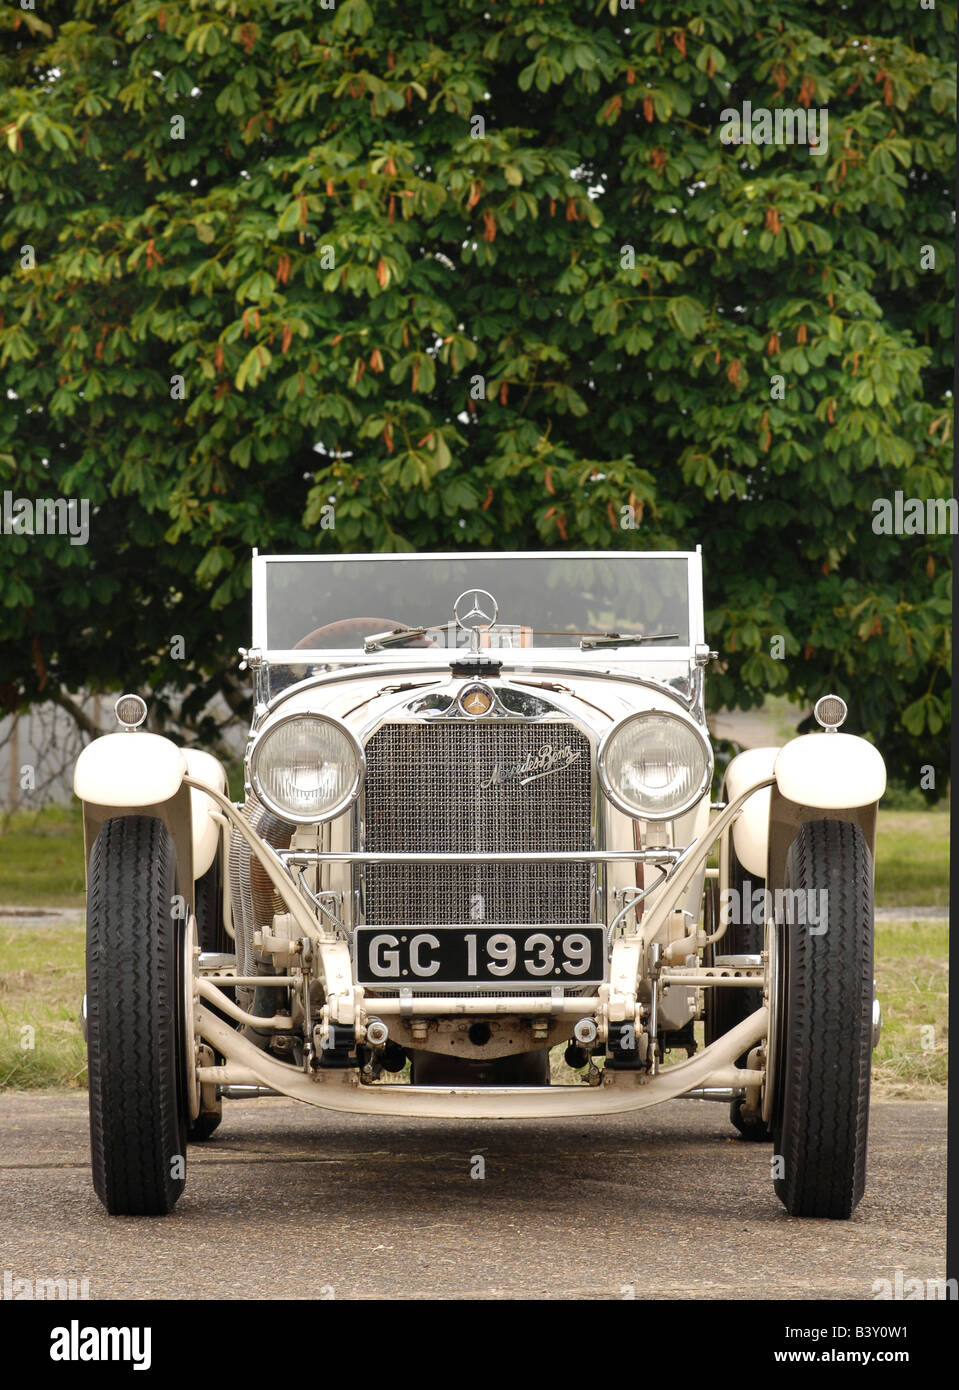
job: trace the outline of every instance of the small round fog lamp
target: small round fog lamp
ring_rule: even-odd
[[[845,720],[848,712],[845,702],[838,696],[830,694],[822,697],[816,702],[813,713],[814,717],[821,727],[827,731],[835,731]]]
[[[144,722],[147,712],[147,705],[142,698],[134,694],[124,694],[117,701],[115,705],[115,715],[119,724],[126,730],[131,731],[137,728]]]

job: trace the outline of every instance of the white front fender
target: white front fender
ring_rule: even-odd
[[[874,746],[861,737],[835,732],[807,734],[793,739],[780,750],[774,766],[777,787],[782,796],[794,803],[825,810],[844,809],[866,806],[878,802],[886,788],[886,771],[882,756]]]
[[[771,788],[755,792],[745,803],[741,814],[732,827],[732,840],[738,860],[748,872],[758,878],[764,878],[766,871]],[[726,770],[724,799],[730,804],[750,788],[774,775],[774,769],[780,750],[775,747],[763,747],[743,751],[731,760]]]
[[[139,807],[169,801],[178,791],[187,772],[187,764],[183,752],[169,740],[161,736],[140,731],[130,732],[125,731],[100,736],[82,750],[76,764],[74,778],[74,792],[81,801],[112,807]]]
[[[85,805],[85,820],[89,818],[88,850],[108,810],[115,808],[120,812],[157,814],[157,808],[170,803],[179,792],[186,774],[222,795],[228,784],[223,766],[214,756],[197,749],[182,750],[168,739],[138,730],[100,736],[83,749],[77,761],[74,777],[74,792]],[[212,864],[219,846],[220,829],[209,813],[218,809],[213,800],[195,787],[189,790],[190,841],[193,878],[200,878]]]
[[[210,798],[195,788],[190,788],[194,878],[199,879],[210,868],[216,855],[220,838],[219,824],[210,816],[212,812],[218,812],[218,808]],[[199,749],[187,749],[183,751],[189,776],[223,795],[227,789],[227,779],[225,769],[216,757]]]

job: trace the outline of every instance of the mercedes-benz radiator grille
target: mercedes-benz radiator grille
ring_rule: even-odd
[[[588,851],[591,847],[591,763],[589,739],[570,723],[476,722],[463,720],[384,725],[366,743],[367,772],[365,786],[366,849],[371,852]],[[371,924],[394,925],[496,923],[590,923],[591,873],[589,864],[500,864],[488,865],[369,865],[366,878],[366,921]],[[514,768],[545,747],[573,752],[559,759],[557,769],[522,785],[518,776],[496,780],[494,770]]]

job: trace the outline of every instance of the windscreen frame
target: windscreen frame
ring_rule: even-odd
[[[692,662],[695,647],[704,641],[701,552],[697,551],[635,551],[417,552],[311,555],[262,555],[254,551],[252,562],[252,646],[271,664],[335,667],[371,663],[422,665],[459,659],[469,648],[469,633],[461,633],[462,645],[429,648],[393,646],[379,652],[366,652],[361,646],[328,648],[271,647],[268,642],[268,567],[272,565],[373,562],[386,566],[396,562],[421,563],[440,561],[542,561],[561,558],[572,562],[606,560],[625,564],[653,560],[685,560],[687,584],[688,640],[673,644],[628,646],[582,651],[578,644],[487,649],[485,654],[507,662],[534,665],[562,662],[618,664],[624,661]]]

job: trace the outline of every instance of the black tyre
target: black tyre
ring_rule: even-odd
[[[87,981],[89,1097],[93,1182],[98,1197],[111,1214],[161,1215],[172,1209],[184,1187],[187,1126],[183,1064],[180,954],[185,923],[173,911],[176,883],[174,846],[164,823],[151,817],[130,816],[106,821],[93,846],[88,878],[86,969]]]
[[[843,1219],[851,1215],[864,1192],[872,1041],[873,953],[872,855],[859,827],[850,823],[833,820],[805,823],[789,849],[784,886],[805,895],[828,893],[827,910],[820,915],[807,911],[807,921],[787,922],[784,933],[783,1046],[777,1070],[773,1115],[775,1153],[782,1161],[774,1188],[791,1216]]]
[[[197,927],[197,940],[201,952],[231,953],[233,946],[223,924],[221,893],[220,859],[218,852],[210,867],[195,884],[195,903],[194,910]],[[202,1142],[210,1138],[220,1124],[222,1117],[222,1102],[218,1097],[211,1108],[203,1109],[189,1125],[188,1138],[190,1142]],[[216,1016],[232,1027],[232,1020],[218,1008],[211,1007]],[[229,990],[228,997],[235,998],[235,993]]]
[[[219,853],[211,865],[195,884],[195,912],[198,944],[202,952],[228,952],[233,949],[223,924],[221,905]]]
[[[765,891],[765,880],[749,873],[740,862],[730,840],[729,853],[729,888],[735,895],[726,932],[718,944],[717,953],[724,955],[760,954],[764,946],[764,917],[758,910],[754,915],[760,920],[754,921],[753,903],[754,895]],[[762,1006],[762,988],[715,988],[709,991],[711,999],[710,1041],[724,1034]]]
[[[729,854],[729,887],[735,894],[726,933],[719,944],[719,953],[725,955],[758,955],[764,949],[764,921],[753,921],[754,894],[765,892],[765,879],[752,876],[740,862],[730,837]],[[737,988],[713,988],[709,992],[709,1011],[707,1021],[707,1043],[721,1036],[763,1005],[762,988]],[[729,1114],[731,1122],[744,1140],[755,1142],[772,1142],[773,1132],[758,1118],[745,1117],[742,1112],[743,1099],[731,1102]],[[738,1058],[738,1065],[746,1066],[747,1053]],[[714,912],[718,923],[718,898],[714,903]]]
[[[222,1116],[222,1101],[220,1101],[217,1111],[201,1112],[188,1128],[188,1142],[203,1142],[210,1138],[221,1122]]]

